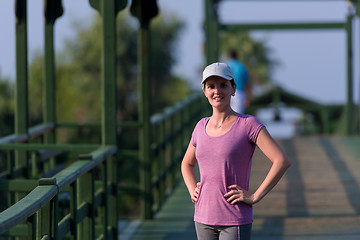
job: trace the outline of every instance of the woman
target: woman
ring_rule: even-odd
[[[233,72],[226,63],[214,63],[204,68],[202,81],[204,94],[213,108],[212,116],[200,120],[194,129],[191,140],[182,162],[181,168],[183,177],[191,198],[195,205],[194,221],[198,239],[202,240],[223,239],[251,239],[251,226],[253,221],[252,206],[260,201],[277,183],[291,164],[284,153],[270,135],[262,123],[252,116],[243,114],[238,114],[230,108],[230,100],[236,89]],[[267,175],[262,183],[254,193],[248,192],[252,155],[257,145],[273,163]],[[198,162],[201,181],[197,183],[195,167]]]

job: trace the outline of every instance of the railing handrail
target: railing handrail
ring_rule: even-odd
[[[93,151],[97,149],[100,145],[98,144],[51,144],[31,143],[11,143],[7,144],[0,144],[0,150],[25,150],[29,151],[46,150],[53,150],[72,151]]]
[[[34,214],[50,201],[59,192],[57,186],[38,186],[32,191],[19,201],[7,209],[0,213],[0,234],[4,233],[13,227],[23,222],[27,219]]]
[[[18,134],[13,134],[0,138],[0,144],[5,144],[9,143],[22,142],[27,140],[31,138],[39,135],[43,133],[54,129],[56,125],[55,123],[45,123],[37,125],[36,125],[30,128],[29,127],[28,133],[17,135]]]
[[[98,149],[86,155],[81,155],[81,159],[88,159],[86,160],[80,160],[74,163],[54,176],[54,185],[43,185],[42,182],[47,179],[39,179],[39,185],[22,199],[7,209],[0,213],[0,235],[29,218],[49,202],[62,190],[78,179],[81,176],[95,167],[109,157],[117,152],[117,146],[100,146]]]
[[[183,100],[179,102],[173,106],[165,108],[162,112],[152,115],[150,120],[152,125],[157,125],[164,121],[182,109],[183,109],[195,100],[201,97],[201,94],[197,93],[195,93],[191,95]]]

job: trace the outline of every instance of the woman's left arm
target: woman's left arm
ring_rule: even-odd
[[[272,189],[279,181],[291,164],[288,158],[284,152],[271,136],[264,126],[260,131],[257,138],[256,144],[260,149],[273,163],[266,177],[262,183],[253,195],[253,204],[258,202],[268,193],[272,190]]]
[[[275,141],[268,132],[264,126],[260,131],[257,138],[256,143],[261,150],[273,163],[266,177],[254,194],[251,194],[250,192],[243,189],[237,185],[232,185],[228,187],[229,191],[224,196],[230,204],[235,204],[239,202],[243,202],[252,205],[260,201],[266,194],[270,192],[273,188],[279,181],[291,164],[286,155],[279,145]]]
[[[254,194],[251,193],[243,189],[237,185],[232,185],[228,187],[229,191],[224,196],[230,204],[235,204],[239,202],[243,202],[252,205],[258,202],[268,193],[272,190],[272,189],[278,182],[284,174],[291,164],[286,155],[279,145],[275,141],[268,132],[264,126],[260,131],[257,138],[256,143],[261,150],[273,163],[266,177]]]

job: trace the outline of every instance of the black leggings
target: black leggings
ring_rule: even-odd
[[[195,226],[198,240],[250,240],[251,238],[251,234],[252,224],[242,225],[229,226],[207,225],[196,222],[195,221]]]

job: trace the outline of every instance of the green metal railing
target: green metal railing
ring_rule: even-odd
[[[202,94],[194,94],[188,98],[171,108],[167,108],[163,113],[152,116],[151,120],[152,132],[151,157],[151,169],[149,178],[146,182],[148,183],[152,193],[152,198],[147,200],[152,205],[151,209],[146,209],[146,211],[151,211],[151,215],[157,212],[161,207],[178,182],[180,177],[180,164],[184,153],[190,140],[192,130],[198,120],[206,114],[210,108]]]
[[[54,42],[54,23],[63,13],[62,0],[44,0],[45,34],[45,52],[43,124],[29,128],[28,111],[29,107],[28,94],[28,84],[27,0],[15,0],[16,28],[16,64],[15,133],[0,140],[1,157],[7,161],[7,169],[0,174],[0,191],[5,192],[1,197],[1,208],[8,207],[0,215],[0,236],[6,238],[23,237],[29,239],[92,239],[96,238],[113,239],[117,238],[117,225],[120,201],[119,194],[125,194],[119,180],[120,163],[130,160],[127,155],[135,157],[140,164],[140,184],[135,187],[135,192],[141,199],[141,218],[150,218],[160,209],[166,198],[176,185],[180,172],[178,167],[190,136],[190,130],[208,107],[201,94],[197,93],[160,114],[150,117],[151,102],[150,91],[150,21],[158,12],[156,0],[144,1],[131,1],[131,11],[140,21],[139,38],[139,118],[137,122],[128,124],[131,128],[136,128],[139,135],[139,147],[135,150],[120,149],[118,141],[118,126],[126,127],[127,123],[116,123],[116,104],[116,14],[127,6],[127,0],[110,1],[89,0],[90,5],[97,10],[102,19],[102,59],[101,63],[102,75],[101,81],[102,105],[102,114],[101,123],[82,125],[56,122],[56,88]],[[58,144],[56,134],[61,128],[74,128],[78,129],[87,128],[94,129],[95,135],[101,129],[97,144]],[[61,169],[56,159],[57,154],[64,154]]]
[[[68,237],[76,239],[92,239],[96,238],[115,239],[117,235],[117,222],[119,217],[116,209],[119,204],[119,194],[124,193],[118,185],[117,169],[122,161],[128,161],[120,153],[127,150],[119,150],[117,146],[111,146],[92,144],[75,145],[71,144],[14,143],[1,140],[0,151],[14,152],[18,151],[35,152],[41,149],[45,151],[80,152],[79,158],[69,166],[50,178],[32,179],[17,178],[11,179],[0,179],[0,190],[4,190],[18,194],[24,194],[23,198],[7,209],[0,213],[0,236],[23,237],[30,239],[62,239]],[[180,163],[186,147],[189,142],[192,130],[196,122],[211,109],[202,94],[196,93],[173,106],[166,109],[162,112],[151,117],[152,136],[151,141],[151,154],[148,158],[151,165],[148,170],[149,179],[145,182],[149,184],[150,192],[146,193],[140,192],[147,187],[142,186],[134,192],[143,196],[148,196],[142,201],[149,201],[146,205],[150,206],[148,210],[152,216],[158,211],[176,186],[180,176]]]
[[[31,152],[29,158],[27,153],[23,151],[26,157],[31,159],[27,161],[24,161],[23,165],[16,164],[15,153],[16,152],[8,151],[3,155],[1,157],[1,161],[7,161],[7,170],[0,173],[0,179],[13,179],[21,177],[34,178],[42,176],[50,175],[60,171],[61,165],[59,160],[58,162],[55,158],[63,154],[58,150],[49,150],[40,149]],[[16,144],[28,142],[44,143],[44,136],[50,132],[54,132],[55,128],[55,123],[50,123],[48,124],[42,124],[29,128],[28,133],[24,134],[13,134],[0,139],[0,145],[8,144]],[[55,162],[57,165],[53,167],[52,166]],[[53,164],[50,164],[51,159]],[[7,157],[4,157],[5,154]]]
[[[69,234],[76,239],[95,239],[95,236],[102,237],[106,239],[116,239],[117,222],[110,221],[112,214],[116,214],[109,205],[109,197],[116,197],[116,187],[115,182],[109,180],[111,175],[109,171],[115,163],[114,156],[117,150],[117,146],[102,146],[88,154],[80,155],[79,160],[57,174],[50,178],[41,178],[37,187],[15,204],[1,213],[0,214],[0,234],[7,236],[26,237],[29,239],[62,239]],[[59,215],[59,199],[60,193],[68,192],[70,196],[69,207],[69,213],[61,217]],[[36,146],[25,144],[17,144],[13,149],[22,149],[31,150],[36,148]],[[11,181],[5,181],[9,184],[19,182],[27,183],[27,180],[15,180]],[[101,225],[96,227],[95,223],[97,218],[102,218]],[[9,145],[0,145],[0,149],[4,150],[9,148]],[[54,150],[58,148],[56,145],[47,147]],[[101,174],[96,174],[99,170]]]

